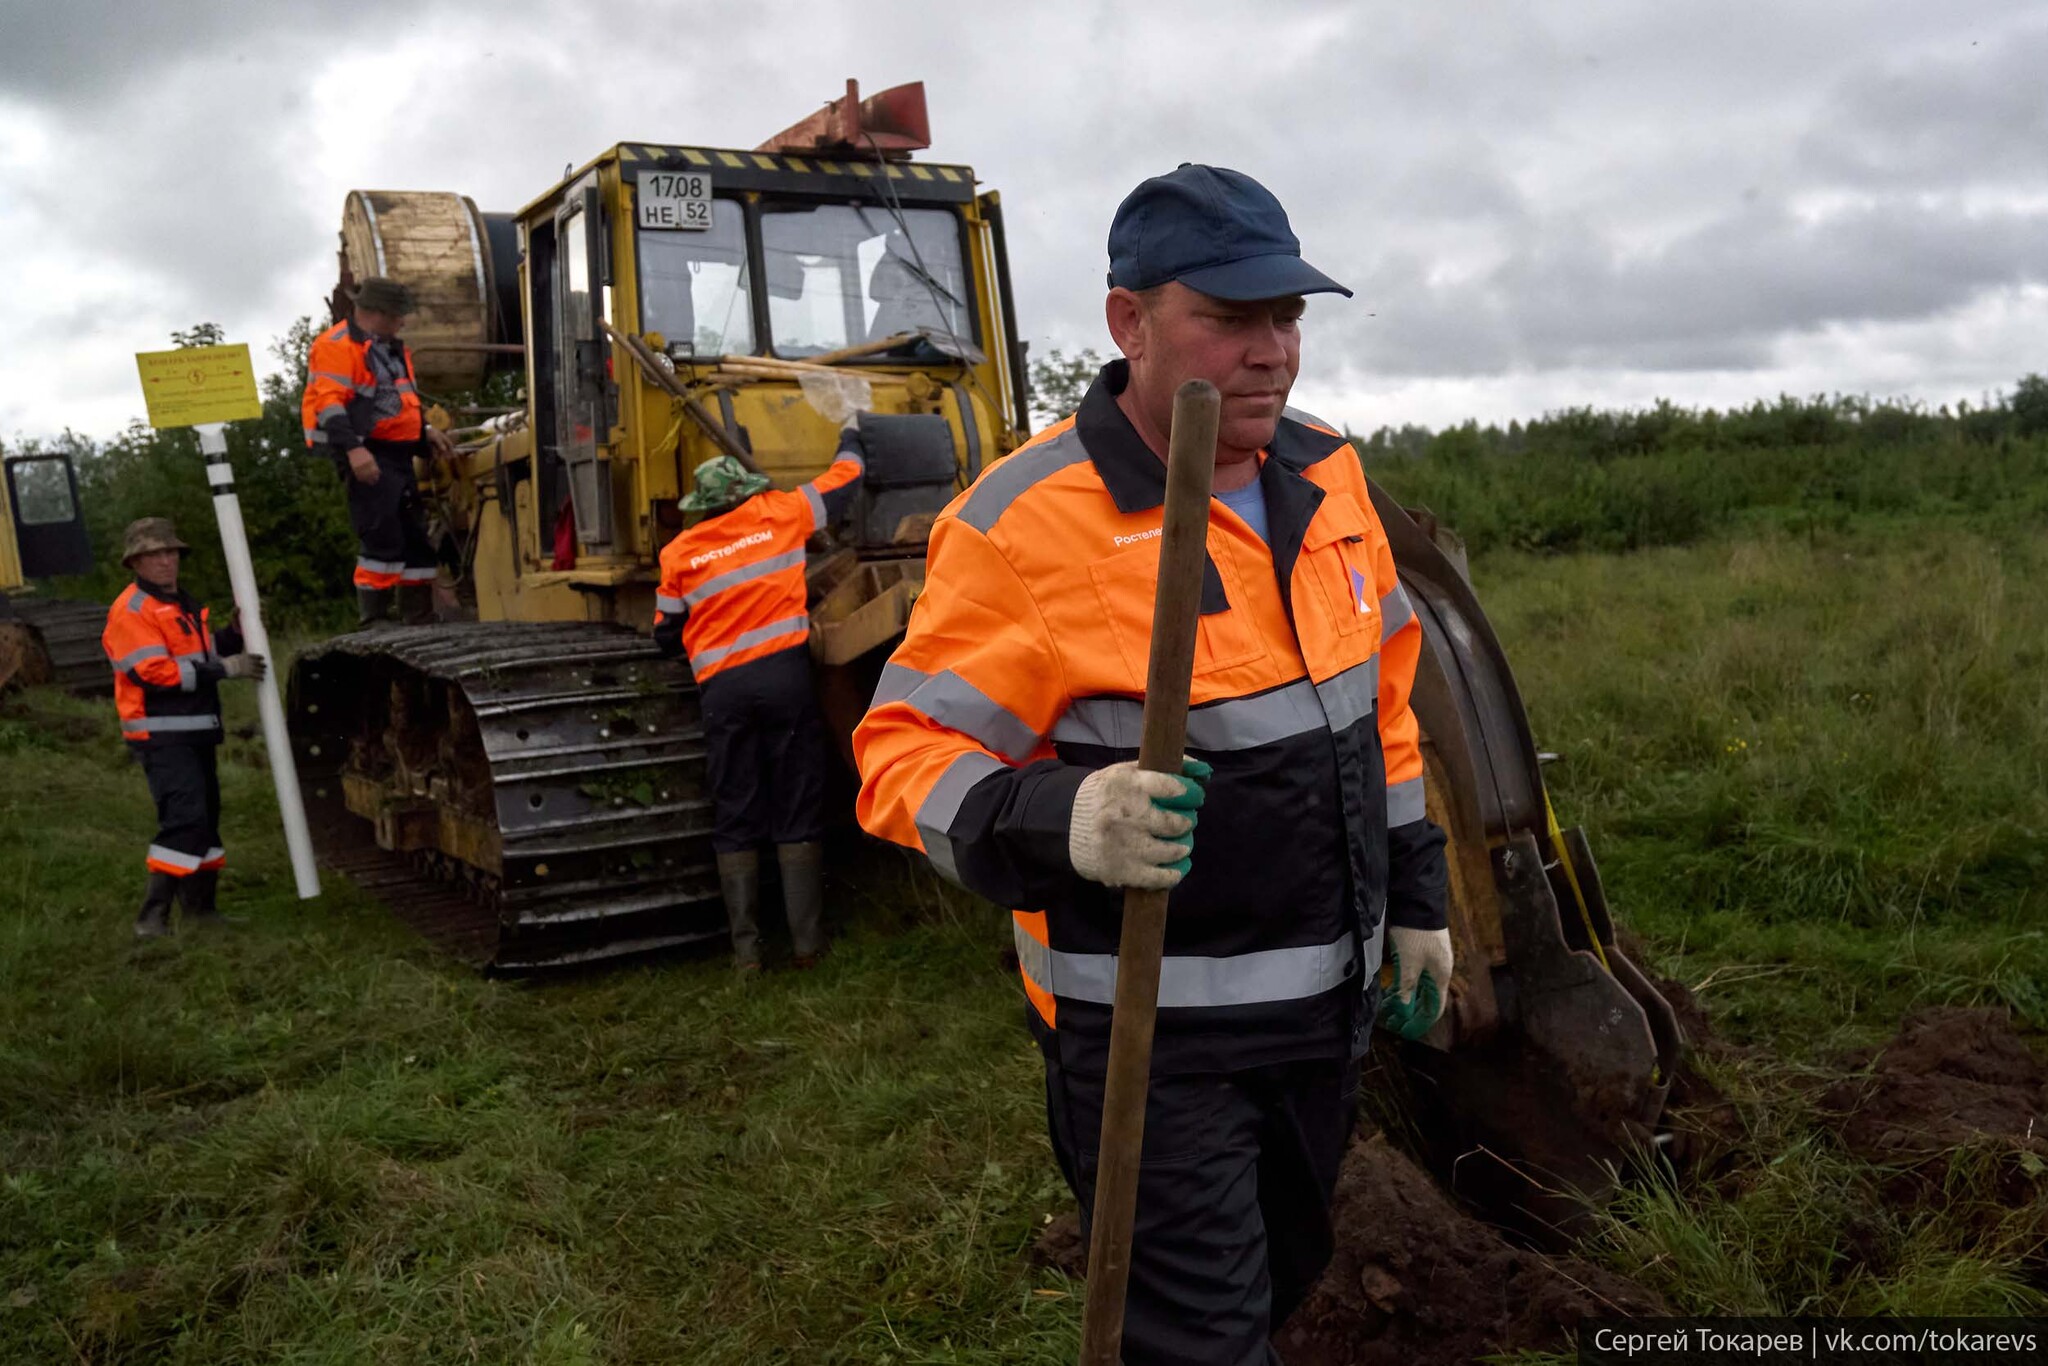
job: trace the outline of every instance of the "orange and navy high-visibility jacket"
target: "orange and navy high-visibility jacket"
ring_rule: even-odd
[[[837,520],[852,503],[866,466],[860,450],[849,444],[838,451],[833,464],[818,478],[792,491],[768,490],[675,536],[661,551],[653,639],[670,656],[683,654],[699,684],[723,671],[809,643],[804,544],[813,533]]]
[[[124,740],[139,747],[218,743],[222,734],[216,683],[225,675],[222,657],[242,652],[239,631],[224,630],[217,641],[210,628],[208,610],[183,591],[168,591],[137,581],[124,590],[111,607],[101,643],[115,674],[115,696]]]
[[[1170,896],[1153,1063],[1162,1072],[1214,1071],[1361,1052],[1372,1023],[1364,988],[1378,970],[1386,923],[1436,929],[1446,924],[1443,835],[1425,816],[1422,755],[1409,699],[1421,637],[1353,448],[1330,428],[1290,409],[1260,462],[1270,544],[1220,501],[1213,502],[1188,725],[1188,752],[1213,766],[1187,876]],[[1077,413],[990,467],[935,523],[924,590],[853,741],[862,782],[857,815],[867,831],[925,853],[940,872],[1008,908],[1034,1030],[1049,1057],[1074,1070],[1100,1075],[1106,1064],[1123,894],[1078,877],[1067,854],[1073,796],[1088,772],[1138,754],[1164,499],[1164,468],[1116,403],[1129,371],[1121,360],[1104,368]]]
[[[373,443],[414,443],[423,435],[423,421],[409,350],[396,338],[383,343],[349,319],[336,323],[314,340],[308,354],[307,384],[302,400],[302,422],[308,447],[328,452],[339,464],[350,450]]]

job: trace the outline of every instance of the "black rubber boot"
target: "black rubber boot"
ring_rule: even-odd
[[[792,936],[795,965],[800,969],[814,966],[825,945],[822,918],[824,903],[823,870],[823,847],[820,842],[779,845],[777,851],[786,913]]]
[[[396,590],[400,618],[407,626],[432,625],[437,619],[433,598],[433,586],[431,582],[411,581],[401,583]]]
[[[748,972],[758,971],[761,965],[758,923],[759,897],[759,853],[749,850],[735,853],[718,853],[716,859],[722,895],[727,911],[736,968]]]
[[[356,589],[359,614],[359,629],[369,629],[389,621],[396,591],[389,588],[373,588],[358,585]]]
[[[216,927],[228,924],[228,919],[219,912],[216,905],[219,871],[215,869],[196,872],[184,878],[181,890],[182,922],[198,927]]]
[[[171,933],[170,915],[177,892],[179,879],[162,872],[152,871],[149,875],[144,900],[134,925],[134,933],[137,938],[151,939],[165,937]]]

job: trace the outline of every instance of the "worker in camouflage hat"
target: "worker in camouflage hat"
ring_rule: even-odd
[[[749,470],[733,457],[722,455],[703,462],[696,468],[693,491],[680,500],[679,508],[692,512],[722,512],[738,506],[754,495],[770,487],[771,482],[766,475]]]
[[[224,863],[216,750],[223,737],[217,684],[224,678],[260,681],[266,674],[266,659],[245,649],[241,633],[229,624],[215,630],[207,607],[179,584],[182,559],[190,550],[167,518],[139,518],[125,529],[122,564],[134,575],[109,612],[101,643],[112,668],[121,735],[145,773],[157,815],[157,831],[145,854],[148,882],[133,932],[143,939],[170,934],[172,909],[181,904],[186,924],[220,924],[216,892]]]
[[[395,609],[408,625],[425,625],[437,620],[432,593],[439,565],[413,469],[415,457],[450,457],[454,452],[446,435],[425,421],[411,355],[400,336],[417,303],[413,291],[402,282],[379,276],[362,279],[354,290],[352,312],[317,337],[310,348],[302,411],[303,433],[310,449],[330,456],[346,489],[349,516],[359,544],[353,579],[360,623],[365,629],[387,623]]]
[[[679,502],[684,510],[708,514],[662,548],[652,638],[665,655],[685,657],[699,688],[713,806],[712,840],[738,968],[747,973],[760,971],[759,862],[763,846],[775,846],[795,965],[808,968],[825,948],[822,835],[829,751],[810,670],[805,543],[850,510],[865,474],[865,452],[858,426],[847,426],[827,471],[794,490],[772,491],[768,477],[729,455],[706,460],[696,468],[693,491]]]

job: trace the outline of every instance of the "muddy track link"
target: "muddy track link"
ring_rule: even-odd
[[[355,824],[355,834],[458,893],[497,929],[483,960],[492,971],[520,974],[719,939],[727,932],[710,841],[711,817],[698,695],[686,669],[661,657],[648,639],[626,628],[593,623],[496,623],[401,628],[341,636],[308,649],[294,662],[287,708],[311,821]]]
[[[44,600],[24,596],[11,603],[16,616],[32,625],[40,636],[53,671],[52,683],[79,697],[112,696],[113,675],[101,643],[107,620],[107,607],[87,602]]]

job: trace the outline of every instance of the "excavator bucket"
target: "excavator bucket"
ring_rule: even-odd
[[[1557,828],[1512,670],[1464,572],[1461,549],[1447,552],[1428,513],[1409,514],[1375,484],[1371,494],[1425,638],[1411,700],[1423,735],[1430,816],[1448,833],[1451,925],[1458,963],[1445,1016],[1424,1041],[1398,1048],[1391,1083],[1405,1087],[1425,1153],[1457,1192],[1485,1208],[1519,1216],[1530,1232],[1569,1224],[1611,1185],[1616,1171],[1653,1144],[1684,1041],[1673,1010],[1620,948],[1584,832]]]

